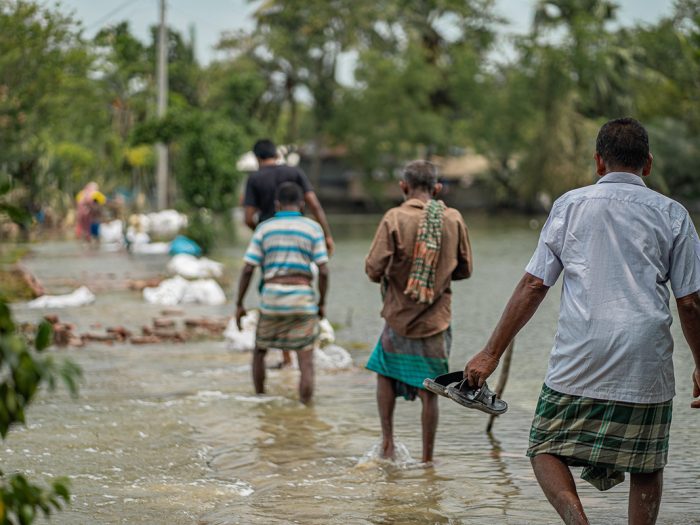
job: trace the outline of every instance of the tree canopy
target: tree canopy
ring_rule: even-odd
[[[155,31],[146,42],[136,37],[126,21],[106,26],[88,40],[81,25],[59,5],[51,8],[32,0],[0,1],[0,173],[31,215],[46,205],[66,209],[75,193],[89,180],[98,180],[108,192],[118,188],[152,197],[154,186],[152,145],[161,139],[168,144],[172,169],[171,201],[185,207],[223,211],[235,203],[241,175],[235,168],[236,159],[260,136],[305,148],[314,157],[310,174],[318,185],[323,150],[341,145],[347,161],[368,184],[412,158],[431,158],[466,153],[483,155],[490,167],[477,181],[490,190],[488,204],[531,209],[592,178],[591,157],[597,127],[610,118],[627,115],[638,117],[649,129],[656,162],[655,188],[688,201],[700,199],[700,0],[678,0],[669,15],[652,24],[622,25],[613,0],[539,0],[533,3],[531,32],[517,37],[505,37],[493,0],[331,0],[266,0],[256,4],[252,29],[222,35],[219,46],[227,57],[205,65],[196,60],[192,40],[171,28],[168,33],[169,116],[159,121],[155,109]]]

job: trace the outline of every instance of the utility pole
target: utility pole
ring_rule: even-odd
[[[167,53],[166,0],[160,0],[160,16],[157,47],[157,115],[159,119],[163,119],[166,115],[167,107],[168,85]],[[162,143],[156,144],[157,154],[157,168],[156,177],[157,199],[157,208],[160,210],[167,208],[168,204],[168,150],[166,145]]]

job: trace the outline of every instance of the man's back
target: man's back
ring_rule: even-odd
[[[262,223],[257,227],[244,257],[244,261],[256,266],[261,266],[265,281],[278,277],[296,275],[311,278],[312,274],[311,263],[321,264],[326,263],[328,259],[323,231],[319,225],[310,219],[304,217],[298,212],[276,212],[274,217]]]
[[[700,287],[700,275],[688,263],[688,250],[696,250],[697,235],[686,210],[676,202],[646,188],[641,178],[631,173],[609,173],[598,184],[569,192],[556,202],[541,238],[540,246],[526,270],[551,286],[563,268],[564,280],[558,329],[546,382],[551,388],[567,394],[639,403],[666,401],[674,396],[672,355],[673,341],[670,334],[669,281],[677,298],[692,293]]]
[[[272,217],[275,212],[275,193],[280,184],[287,182],[292,182],[297,184],[302,188],[303,194],[313,190],[308,179],[300,169],[286,165],[263,165],[257,172],[250,175],[246,184],[243,206],[251,206],[259,210],[258,222],[260,223]]]
[[[445,330],[451,322],[451,293],[449,289],[451,280],[465,279],[471,274],[471,252],[466,227],[459,212],[451,207],[444,211],[441,245],[434,283],[435,299],[432,304],[419,304],[404,293],[411,270],[413,259],[413,252],[420,223],[424,214],[425,204],[417,199],[410,199],[386,213],[380,225],[366,261],[366,271],[369,277],[375,280],[386,278],[388,282],[382,315],[396,332],[406,337],[426,337]]]

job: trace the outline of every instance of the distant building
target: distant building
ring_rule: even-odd
[[[403,198],[397,182],[402,163],[398,163],[393,173],[379,172],[372,175],[363,174],[350,161],[347,148],[343,145],[326,148],[321,151],[320,158],[321,164],[320,179],[314,188],[326,210],[341,212],[381,212],[389,206],[400,202]],[[444,186],[442,197],[451,206],[462,209],[485,208],[488,204],[488,199],[477,183],[478,176],[488,171],[490,162],[485,156],[470,153],[461,153],[460,155],[440,157],[434,155],[431,160],[440,167],[440,179]],[[301,148],[296,151],[281,147],[284,152],[291,151],[279,162],[287,162],[294,165],[298,162],[299,167],[308,175],[312,172],[313,157],[309,148]],[[241,172],[252,172],[257,170],[257,161],[251,151],[239,158],[237,167]]]

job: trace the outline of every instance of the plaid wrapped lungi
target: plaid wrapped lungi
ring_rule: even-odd
[[[256,329],[256,347],[263,349],[273,348],[283,350],[305,351],[313,349],[319,333],[318,318],[318,308],[315,301],[315,296],[312,287],[305,285],[265,284],[261,294],[260,318]]]
[[[650,473],[661,469],[666,465],[669,445],[669,433],[672,415],[672,401],[649,404],[639,404],[606,400],[562,394],[543,384],[531,429],[527,455],[531,457],[541,454],[550,454],[558,456],[570,466],[583,466],[582,478],[601,490],[606,490],[623,481],[625,472],[636,473]]]
[[[418,388],[422,389],[424,379],[432,378],[448,372],[448,359],[451,346],[451,328],[432,336],[421,338],[408,338],[399,335],[386,324],[377,344],[367,363],[366,368],[386,377],[396,380],[394,387],[396,394],[411,400],[415,399]]]

